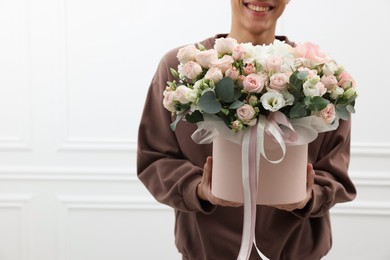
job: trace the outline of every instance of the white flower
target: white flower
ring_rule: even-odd
[[[295,97],[290,93],[286,90],[282,91],[282,94],[284,98],[285,102],[285,106],[293,105],[294,101],[295,101]]]
[[[273,90],[269,90],[269,91],[262,95],[260,99],[260,101],[265,109],[273,112],[277,111],[285,106],[285,100],[283,96],[283,94],[278,91]]]
[[[340,66],[333,61],[325,64],[324,63],[323,70],[324,71],[322,71],[325,76],[330,76],[335,74],[340,68]]]
[[[188,101],[193,103],[196,102],[196,101],[198,97],[198,92],[196,90],[192,89],[188,89],[185,94],[185,97]]]
[[[332,90],[330,94],[330,96],[332,99],[336,99],[344,94],[344,89],[338,86],[335,86]]]
[[[179,49],[177,56],[177,57],[181,64],[182,63],[186,63],[189,61],[194,61],[195,59],[195,55],[200,51],[195,47],[196,46],[192,44]]]
[[[220,54],[231,54],[233,53],[233,49],[237,46],[237,42],[235,39],[228,37],[226,38],[220,38],[216,39],[214,47]]]
[[[181,85],[177,87],[174,93],[174,100],[180,102],[182,104],[186,104],[190,102],[190,100],[188,100],[186,96],[188,91],[190,91],[190,89],[183,85]]]
[[[220,69],[217,67],[211,67],[207,72],[204,77],[206,79],[211,80],[216,84],[221,80],[223,79],[223,75],[221,69]]]
[[[305,96],[311,96],[309,97],[319,96],[323,96],[326,92],[327,90],[325,86],[320,80],[319,76],[313,76],[303,83],[303,91]]]

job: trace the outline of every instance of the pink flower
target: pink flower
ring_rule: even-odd
[[[217,60],[211,62],[211,66],[213,67],[217,67],[224,73],[230,68],[231,68],[234,61],[234,60],[231,56],[227,55],[224,55],[221,59],[217,59]]]
[[[231,78],[232,80],[236,80],[237,79],[239,75],[239,71],[234,67],[232,67],[225,72],[225,76]]]
[[[175,91],[166,89],[163,93],[164,98],[163,99],[163,105],[168,111],[172,112],[172,113],[176,111],[174,105],[175,105],[174,100],[174,92]]]
[[[245,124],[253,124],[253,119],[255,119],[256,113],[254,109],[251,105],[245,104],[244,105],[237,109],[237,117]]]
[[[324,109],[319,112],[320,117],[326,121],[329,124],[333,123],[333,122],[335,119],[336,115],[335,106],[331,103],[324,108]]]
[[[337,78],[333,75],[329,75],[329,76],[324,75],[323,77],[322,75],[321,82],[324,84],[328,91],[332,91],[337,84],[338,82]]]
[[[182,63],[186,63],[189,61],[195,61],[195,55],[200,51],[195,47],[196,46],[192,44],[179,49],[177,56],[177,57],[181,64]]]
[[[281,91],[285,89],[289,80],[289,76],[285,73],[276,73],[272,75],[270,79],[270,83],[269,87],[272,89],[278,90]]]
[[[195,79],[203,70],[201,66],[197,63],[193,61],[188,61],[190,62],[185,63],[183,67],[181,72],[182,72],[184,76],[190,79]]]
[[[207,50],[198,52],[195,56],[196,61],[204,68],[208,69],[212,64],[214,61],[218,60],[218,54],[217,50],[213,49],[211,49]]]
[[[243,68],[244,73],[247,75],[254,73],[255,73],[256,69],[254,65],[255,64],[249,63]]]
[[[321,50],[319,46],[314,44],[310,42],[306,42],[306,43],[299,44],[294,48],[297,55],[301,58],[309,59],[317,65],[319,64],[323,64],[331,61],[331,59],[326,53]]]
[[[250,74],[244,78],[243,85],[243,87],[246,92],[253,93],[259,93],[263,90],[265,83],[265,79],[263,75]]]
[[[182,104],[186,104],[190,102],[187,98],[186,96],[190,89],[183,85],[181,85],[177,87],[175,91],[174,99]]]
[[[233,50],[232,57],[236,60],[242,60],[244,57],[246,53],[245,47],[244,49],[241,45],[237,45]]]
[[[223,77],[222,71],[219,68],[215,67],[211,67],[207,72],[204,78],[209,80],[213,80],[215,84],[219,82]]]
[[[267,71],[270,72],[279,72],[281,69],[283,61],[280,57],[275,56],[268,58],[266,61],[266,66],[265,66]]]
[[[338,85],[345,89],[349,87],[355,87],[355,83],[356,84],[354,80],[350,74],[344,71],[339,75],[339,80]]]

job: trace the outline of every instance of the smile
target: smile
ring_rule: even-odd
[[[248,3],[247,6],[250,10],[258,12],[267,12],[271,10],[273,8],[270,6],[260,6]]]

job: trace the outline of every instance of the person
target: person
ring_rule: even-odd
[[[184,259],[206,260],[211,259],[225,260],[236,259],[240,248],[243,225],[243,207],[239,204],[219,199],[212,195],[210,185],[212,178],[212,144],[197,144],[192,141],[191,135],[196,129],[196,124],[181,121],[174,132],[169,126],[174,118],[162,105],[163,93],[168,81],[174,80],[169,68],[177,68],[178,62],[176,57],[179,48],[175,48],[167,53],[161,60],[152,81],[147,95],[138,133],[137,170],[138,177],[157,200],[173,208],[175,212],[175,244]],[[350,135],[351,121],[340,120],[340,125],[336,130],[319,134],[316,140],[309,144],[307,175],[307,198],[297,204],[267,206],[257,205],[255,236],[259,249],[272,260],[284,259],[295,260],[309,260],[320,259],[328,253],[332,245],[332,240],[329,211],[335,204],[353,200],[356,195],[355,187],[348,175],[348,167],[350,155]],[[287,37],[275,35],[277,21],[286,8],[288,0],[268,0],[264,1],[244,0],[231,0],[231,28],[229,34],[218,34],[201,42],[207,49],[212,48],[217,38],[229,36],[236,39],[239,43],[250,42],[254,44],[269,44],[278,39],[294,45]],[[262,259],[253,249],[249,259]]]

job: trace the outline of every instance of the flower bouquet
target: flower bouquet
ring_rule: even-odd
[[[307,153],[307,144],[316,138],[317,133],[337,129],[339,119],[348,120],[351,113],[355,112],[354,107],[357,94],[353,78],[334,60],[313,43],[307,42],[293,47],[286,43],[278,40],[269,45],[254,45],[250,43],[239,44],[234,38],[220,38],[215,41],[214,49],[207,49],[201,45],[188,45],[179,50],[177,56],[179,62],[178,69],[170,68],[176,80],[168,83],[163,95],[163,106],[177,116],[171,126],[174,131],[177,123],[182,120],[198,124],[198,129],[191,137],[198,143],[214,142],[213,154],[214,158],[212,192],[218,197],[234,201],[243,201],[244,194],[242,188],[231,189],[223,186],[229,182],[236,185],[241,176],[237,174],[249,154],[238,156],[236,151],[242,151],[245,133],[249,134],[249,129],[256,128],[256,136],[246,142],[257,143],[255,151],[260,169],[257,174],[259,195],[257,199],[259,204],[272,204],[293,203],[301,200],[305,197]],[[296,191],[289,192],[285,186],[292,188],[297,187]],[[303,154],[298,164],[297,154]],[[265,174],[270,176],[261,181]],[[302,172],[300,178],[295,172]],[[277,188],[278,183],[286,183]],[[266,195],[266,190],[270,190],[270,194]],[[296,165],[296,170],[290,167]],[[300,183],[292,186],[293,182]]]

